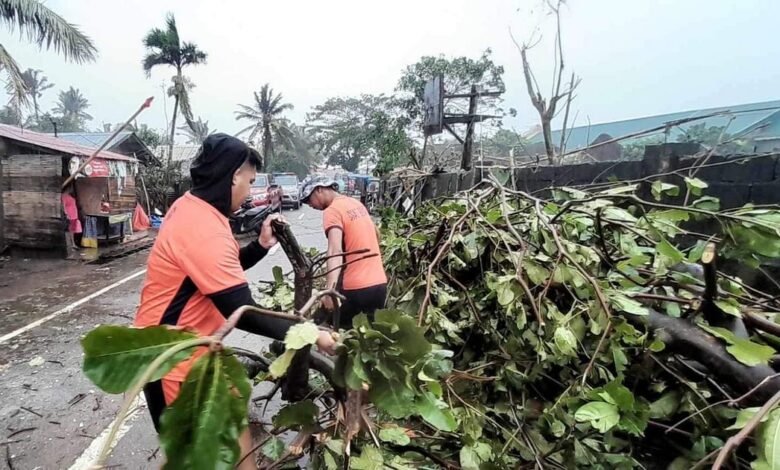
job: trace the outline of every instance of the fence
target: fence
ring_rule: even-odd
[[[380,190],[380,200],[383,205],[407,209],[429,199],[452,195],[456,192],[474,187],[489,174],[493,174],[511,188],[538,195],[545,196],[551,187],[583,187],[616,181],[639,181],[658,176],[668,182],[684,185],[681,175],[687,176],[695,169],[695,176],[709,184],[704,194],[720,199],[722,210],[750,204],[780,204],[780,153],[725,157],[721,156],[699,157],[688,156],[697,150],[699,145],[683,144],[664,144],[646,147],[644,159],[636,161],[603,162],[561,166],[543,166],[510,169],[506,168],[484,167],[465,172],[429,174],[418,173],[392,177],[383,181]],[[667,202],[683,202],[672,199]]]

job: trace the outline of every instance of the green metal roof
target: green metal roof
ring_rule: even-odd
[[[566,149],[568,151],[586,147],[602,134],[608,134],[612,139],[662,126],[668,122],[723,112],[733,113],[702,119],[669,128],[669,141],[676,141],[678,136],[684,134],[689,127],[704,123],[708,127],[719,127],[728,125],[726,132],[733,136],[740,136],[756,138],[780,138],[780,100],[680,112],[592,125],[575,127],[567,130]],[[532,143],[543,142],[542,134],[538,133],[530,139]],[[553,142],[560,142],[561,131],[557,130],[553,132]]]

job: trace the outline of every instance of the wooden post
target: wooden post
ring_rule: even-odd
[[[461,169],[468,172],[472,166],[472,157],[473,139],[474,127],[476,118],[475,117],[477,109],[477,90],[476,85],[472,85],[469,100],[468,116],[472,118],[468,122],[461,164]]]

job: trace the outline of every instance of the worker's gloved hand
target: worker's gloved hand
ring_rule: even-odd
[[[276,245],[278,241],[273,231],[272,225],[273,221],[278,221],[282,223],[287,223],[286,219],[280,214],[272,214],[266,218],[263,222],[258,240],[260,245],[267,250]]]
[[[321,302],[322,307],[327,311],[329,312],[333,312],[335,310],[336,306],[336,301],[334,297],[330,295],[325,295],[327,296],[322,297]]]

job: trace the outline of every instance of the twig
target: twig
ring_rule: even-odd
[[[735,435],[728,439],[724,446],[720,451],[716,460],[712,468],[714,470],[719,470],[731,452],[735,450],[755,429],[760,423],[764,416],[766,416],[780,400],[780,391],[779,391],[769,399],[747,423],[744,428]]]
[[[6,461],[9,470],[15,470],[15,467],[13,466],[12,459],[10,451],[10,445],[6,445],[5,449],[6,457]]]
[[[25,428],[17,430],[8,435],[7,438],[9,439],[20,434],[27,432],[33,431],[39,429],[36,427],[28,427],[30,428]]]
[[[379,253],[373,253],[361,257],[356,259],[351,260],[333,268],[323,273],[317,275],[313,275],[308,278],[315,279],[326,276],[332,272],[343,268],[351,264],[370,258],[379,256]],[[344,256],[344,254],[340,254],[330,257]]]
[[[30,408],[23,406],[21,406],[20,409],[21,409],[37,416],[42,418],[44,416],[39,413],[35,411]]]
[[[306,317],[308,312],[311,310],[318,300],[319,301],[322,297],[329,296],[334,296],[342,300],[346,299],[343,295],[334,289],[328,289],[324,291],[318,292],[312,296],[300,310],[295,313],[301,316]]]
[[[370,249],[366,248],[355,250],[352,251],[328,255],[325,253],[318,255],[311,261],[314,266],[318,265],[327,260],[336,257],[347,256],[351,255],[364,254],[370,252]]]
[[[742,312],[743,321],[750,326],[756,329],[772,334],[776,336],[780,336],[780,325],[773,322],[756,313],[747,311],[749,312]]]
[[[254,455],[255,451],[256,451],[261,447],[266,444],[267,441],[271,439],[273,436],[272,434],[268,436],[265,439],[255,446],[236,463],[234,467],[236,468],[240,466],[240,464],[250,456]]]

